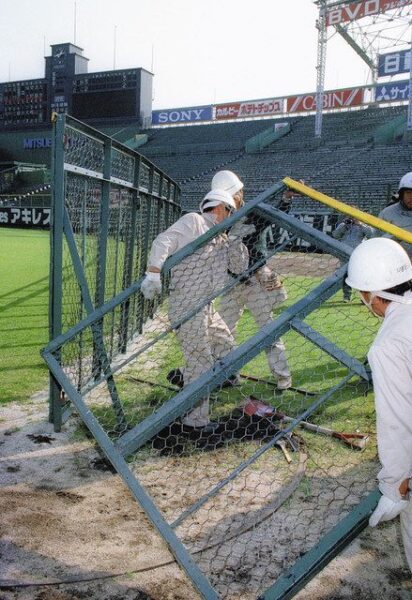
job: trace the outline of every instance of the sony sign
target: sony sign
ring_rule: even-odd
[[[354,2],[338,7],[326,11],[326,26],[336,25],[342,23],[351,21],[391,10],[396,9],[409,4],[412,4],[412,0],[366,0],[362,2]]]
[[[204,106],[200,107],[193,107],[152,111],[152,125],[172,124],[190,122],[208,121],[212,119],[212,106]]]

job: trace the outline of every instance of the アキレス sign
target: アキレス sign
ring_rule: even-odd
[[[0,207],[0,226],[23,228],[49,228],[50,224],[50,218],[51,208],[25,207]]]

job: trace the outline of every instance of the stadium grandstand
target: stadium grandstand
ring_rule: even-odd
[[[138,135],[145,143],[139,146],[138,151],[168,173],[181,186],[183,211],[197,209],[199,199],[206,193],[214,172],[223,168],[230,168],[243,178],[247,197],[251,198],[285,176],[303,179],[310,185],[376,215],[389,203],[401,174],[410,170],[411,143],[406,133],[407,106],[371,106],[363,109],[330,113],[323,115],[323,129],[321,141],[314,134],[315,115],[202,124],[144,129],[132,125],[110,132],[117,141],[131,145]],[[47,191],[48,175],[46,165],[4,160],[0,165],[0,174],[2,202],[23,202],[38,197],[40,205],[48,205]],[[279,125],[284,125],[284,135],[265,146],[252,152],[248,149],[248,142]],[[295,199],[293,208],[295,212],[315,211],[314,202]],[[104,132],[109,133],[106,127],[101,126]]]
[[[182,206],[184,210],[196,210],[199,198],[207,192],[213,172],[223,168],[229,168],[239,174],[244,182],[247,197],[252,197],[287,175],[304,180],[310,185],[370,212],[376,215],[390,200],[391,194],[395,189],[400,173],[406,172],[410,167],[411,147],[403,135],[383,143],[379,138],[379,129],[402,117],[406,124],[406,107],[372,107],[363,110],[324,114],[322,142],[314,136],[314,115],[295,117],[284,120],[290,127],[285,135],[264,148],[252,153],[246,151],[245,147],[249,139],[279,123],[279,119],[226,123],[147,130],[148,141],[139,151],[170,174],[182,187]],[[309,206],[303,200],[295,200],[295,209],[303,210]]]

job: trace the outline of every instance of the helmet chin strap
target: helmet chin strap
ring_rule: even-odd
[[[367,301],[362,293],[363,292],[360,292],[360,296],[361,300],[371,313],[378,318],[381,319],[383,318],[382,315],[377,314],[373,308],[372,303],[377,294],[374,292],[369,292],[370,296],[370,297],[369,301]]]
[[[412,297],[410,296],[407,297],[398,295],[383,291],[378,291],[373,293],[373,297],[378,296],[382,298],[402,304],[407,305],[412,305]]]
[[[373,315],[381,319],[384,317],[376,313],[372,306],[372,303],[375,297],[378,297],[406,305],[412,305],[412,296],[406,297],[398,295],[383,291],[377,291],[373,292],[369,292],[370,296],[369,302],[365,299],[362,293],[360,293],[361,300],[370,311]]]

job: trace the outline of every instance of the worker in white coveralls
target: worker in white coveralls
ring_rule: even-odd
[[[394,240],[380,237],[367,240],[354,249],[348,264],[347,284],[360,292],[362,300],[376,316],[383,318],[383,322],[369,351],[368,358],[372,371],[376,411],[378,452],[382,467],[378,475],[380,490],[382,494],[377,507],[370,518],[369,524],[374,527],[380,522],[390,520],[400,514],[402,536],[408,564],[412,572],[412,503],[409,497],[412,472],[412,264],[405,250]]]
[[[377,235],[374,229],[358,220],[351,217],[346,217],[337,227],[332,233],[333,237],[354,248],[360,244],[365,238],[370,238]],[[343,279],[342,285],[343,297],[345,302],[351,302],[351,289]],[[346,264],[346,259],[341,261],[341,265]]]
[[[244,270],[248,260],[246,248],[240,242],[229,242],[227,235],[223,233],[216,236],[205,245],[183,260],[171,270],[169,305],[169,318],[172,324],[177,322],[225,285],[229,266],[239,273]],[[216,189],[209,192],[200,203],[200,214],[194,212],[185,214],[166,230],[158,235],[152,245],[145,277],[141,285],[141,291],[146,298],[151,299],[157,294],[161,293],[161,269],[167,258],[206,232],[216,224],[221,222],[235,210],[236,206],[232,196],[223,190]],[[184,375],[184,385],[188,384],[212,367],[216,359],[223,358],[234,346],[234,340],[227,326],[210,303],[176,329],[176,335],[181,345],[185,360]],[[215,429],[219,424],[209,422],[209,398],[205,397],[198,405],[183,416],[182,423],[186,426],[200,429],[206,433]]]
[[[400,180],[398,188],[398,195],[399,201],[384,208],[379,214],[379,218],[383,219],[412,233],[412,172],[408,172]],[[405,242],[400,242],[410,257],[412,260],[412,244]]]
[[[287,299],[287,293],[277,273],[264,264],[263,266],[231,289],[221,300],[219,308],[219,313],[228,326],[234,336],[237,325],[245,307],[249,309],[258,326],[262,327],[272,321],[272,309]],[[261,242],[267,228],[273,223],[264,219],[247,216],[243,218],[234,225],[229,232],[229,238],[242,240],[248,250],[249,256],[255,260],[265,260]],[[282,390],[290,388],[292,384],[291,376],[286,356],[284,343],[278,338],[266,351],[269,367],[277,383],[277,387]],[[238,209],[244,204],[243,195],[243,183],[236,174],[228,170],[224,170],[216,173],[212,180],[212,188],[224,189],[232,195]],[[229,268],[228,272],[230,277],[238,275]]]

